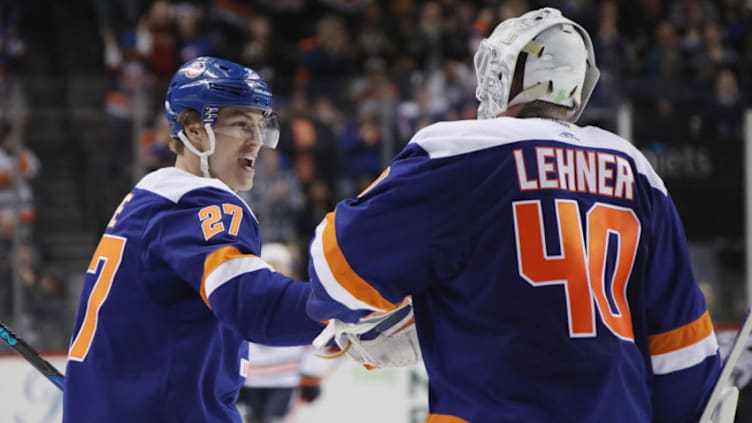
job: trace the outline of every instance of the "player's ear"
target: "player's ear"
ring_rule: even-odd
[[[190,142],[196,147],[200,147],[202,143],[202,134],[205,130],[198,121],[194,123],[186,124],[184,127],[184,131]]]

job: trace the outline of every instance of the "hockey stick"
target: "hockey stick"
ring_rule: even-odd
[[[0,336],[7,345],[33,366],[43,375],[62,391],[64,386],[64,376],[50,363],[42,357],[37,351],[16,335],[8,328],[4,322],[0,321]]]
[[[738,388],[732,385],[730,380],[732,373],[739,358],[746,346],[747,341],[752,331],[752,312],[748,310],[743,323],[736,335],[734,342],[725,360],[720,374],[715,384],[705,408],[700,419],[700,423],[721,423],[733,421],[739,393]],[[710,420],[714,418],[719,420]]]

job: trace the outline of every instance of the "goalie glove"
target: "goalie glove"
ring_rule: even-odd
[[[359,363],[369,367],[389,368],[410,366],[422,362],[422,358],[415,325],[412,303],[408,300],[403,305],[392,311],[366,317],[355,323],[346,323],[332,318],[328,325],[313,342],[314,347],[321,349],[333,339],[343,352]]]

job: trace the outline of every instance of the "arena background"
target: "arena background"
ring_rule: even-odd
[[[745,180],[752,139],[749,106],[752,78],[752,0],[570,0],[566,1],[272,0],[136,1],[120,0],[30,1],[0,0],[0,317],[62,368],[82,278],[98,237],[122,197],[144,172],[171,163],[161,106],[166,82],[181,62],[206,53],[239,62],[258,70],[270,83],[283,128],[278,154],[263,152],[256,187],[247,198],[261,222],[265,241],[285,242],[296,253],[299,277],[305,278],[306,246],[316,224],[337,200],[351,195],[372,180],[417,129],[435,121],[475,118],[473,50],[499,20],[542,6],[554,6],[586,27],[594,39],[601,80],[579,124],[595,124],[630,138],[646,155],[667,184],[686,227],[695,273],[707,296],[713,318],[721,329],[734,330],[750,302],[746,270],[750,251],[745,233],[749,184]],[[6,349],[0,349],[3,380],[0,384],[0,404],[19,422],[60,421],[54,413],[56,393],[26,365]],[[335,383],[376,390],[387,379],[399,386],[384,392],[415,392],[421,369],[377,375],[343,364],[326,383],[322,400],[310,408],[356,406],[359,389],[344,390],[337,398]],[[743,391],[738,421],[751,421],[749,388]],[[399,395],[406,410],[420,409],[422,399]],[[403,421],[420,421],[420,411],[407,411]],[[752,361],[743,366],[742,377],[752,369]],[[306,410],[299,411],[297,420],[305,422]]]

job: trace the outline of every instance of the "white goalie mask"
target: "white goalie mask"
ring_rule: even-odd
[[[477,79],[476,97],[480,103],[478,110],[478,119],[495,118],[512,105],[538,100],[572,108],[567,120],[575,123],[588,101],[600,74],[596,66],[592,42],[588,34],[583,27],[563,16],[559,10],[552,8],[544,8],[529,12],[517,18],[505,20],[496,27],[491,36],[482,41],[474,57],[474,62]],[[527,53],[522,83],[522,91],[513,98],[509,98],[517,60],[521,52]]]

